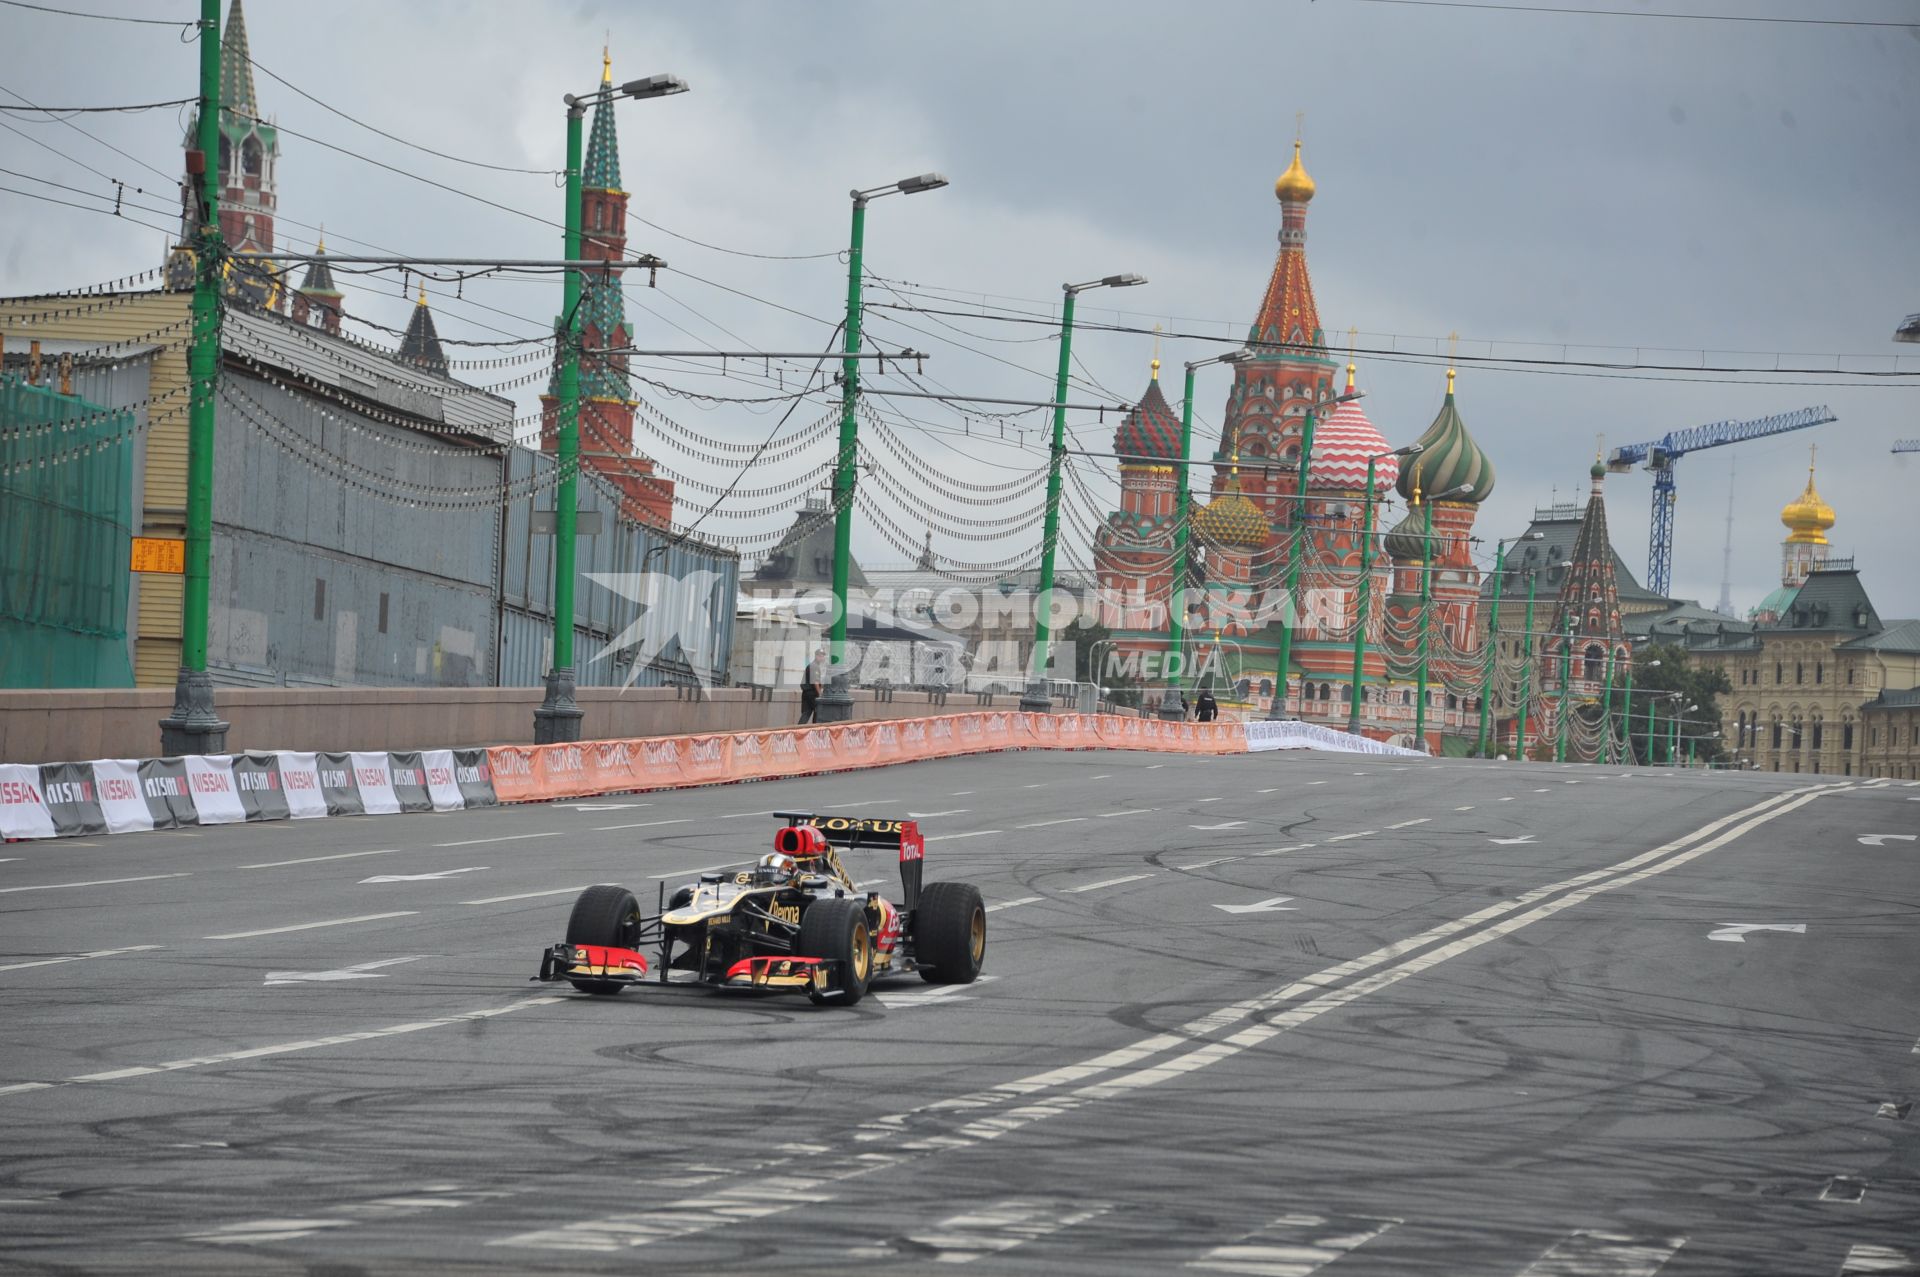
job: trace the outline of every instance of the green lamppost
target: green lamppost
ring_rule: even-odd
[[[1655,761],[1655,711],[1661,695],[1655,694],[1649,696],[1647,719],[1647,764],[1652,765]]]
[[[1606,756],[1612,752],[1615,741],[1613,735],[1613,718],[1611,710],[1611,700],[1615,663],[1615,651],[1610,645],[1607,650],[1607,657],[1605,671],[1605,684],[1601,703],[1603,710],[1601,722],[1604,728],[1604,745],[1598,762],[1605,763],[1613,761]]]
[[[1668,760],[1670,764],[1677,761],[1679,750],[1680,731],[1682,715],[1692,712],[1698,708],[1697,704],[1688,704],[1683,710],[1675,711],[1670,724],[1670,735],[1668,755]],[[1678,699],[1679,694],[1675,693],[1675,698]]]
[[[579,356],[583,327],[579,313],[584,281],[580,271],[570,267],[564,274],[559,356],[556,466],[559,476],[555,499],[552,667],[546,676],[544,701],[535,711],[534,739],[537,745],[580,740],[584,713],[575,700],[576,682],[573,656],[577,536],[577,484],[579,465]],[[684,80],[670,75],[655,75],[616,86],[605,82],[587,96],[563,95],[567,111],[564,250],[567,261],[579,261],[582,253],[582,212],[583,122],[589,106],[600,105],[608,109],[615,98],[656,98],[688,91]]]
[[[1237,350],[1207,359],[1189,362],[1185,365],[1179,455],[1176,465],[1176,487],[1173,572],[1169,589],[1168,612],[1169,634],[1168,664],[1165,669],[1166,685],[1157,714],[1164,721],[1177,721],[1185,718],[1180,703],[1180,678],[1184,661],[1185,611],[1183,596],[1188,568],[1190,493],[1189,475],[1195,378],[1198,369],[1212,364],[1237,362],[1245,353]]]
[[[1376,462],[1383,457],[1413,457],[1422,451],[1422,445],[1415,443],[1392,451],[1370,455],[1367,460],[1360,575],[1358,584],[1357,615],[1354,643],[1354,656],[1348,733],[1358,735],[1361,731],[1367,623],[1371,596],[1371,575],[1375,496]]]
[[[1473,484],[1463,484],[1440,494],[1427,496],[1420,500],[1423,510],[1424,559],[1421,569],[1421,608],[1418,646],[1419,656],[1417,674],[1415,740],[1422,753],[1426,750],[1424,731],[1428,696],[1429,640],[1434,570],[1433,557],[1433,505],[1436,501],[1465,495],[1473,491]],[[1416,485],[1416,498],[1420,496]]]
[[[1101,287],[1126,287],[1147,283],[1145,277],[1137,274],[1120,274],[1081,284],[1063,284],[1064,297],[1053,421],[1053,432],[1039,584],[1035,600],[1035,639],[1028,682],[1018,708],[1028,712],[1047,712],[1052,708],[1047,679],[1051,627],[1049,608],[1054,579],[1062,469],[1066,452],[1064,432],[1074,308],[1077,293]]]
[[[1523,636],[1525,644],[1522,673],[1519,683],[1519,702],[1516,737],[1516,758],[1523,761],[1527,758],[1525,745],[1527,710],[1532,691],[1532,679],[1531,675],[1534,643],[1533,622],[1538,574],[1536,569],[1530,568],[1528,572],[1528,597],[1523,624]]]
[[[830,633],[830,682],[817,701],[816,722],[843,722],[851,717],[850,672],[846,656],[847,592],[857,453],[857,424],[863,239],[866,207],[871,200],[890,194],[912,194],[939,189],[949,184],[946,176],[929,172],[868,190],[850,191],[853,204],[848,269],[847,313],[844,328],[842,387],[842,413],[837,460],[832,492],[836,514],[834,559],[832,572],[833,612]]]
[[[1489,743],[1489,699],[1491,682],[1498,650],[1498,620],[1504,574],[1504,555],[1507,541],[1503,539],[1497,542],[1491,611],[1488,628],[1487,653],[1483,663],[1483,674],[1480,693],[1480,727],[1477,753],[1483,758],[1487,755]],[[1544,533],[1535,531],[1525,534],[1515,541],[1535,541],[1544,539]]]
[[[185,564],[181,657],[172,712],[161,721],[161,751],[165,756],[224,752],[228,724],[216,716],[207,661],[216,386],[222,342],[222,313],[218,294],[226,255],[218,223],[221,31],[219,0],[202,0],[200,23],[200,86],[195,153],[189,154],[189,172],[199,165],[194,193],[196,232],[194,250],[195,279],[191,308],[190,385]]]
[[[1266,717],[1270,720],[1286,719],[1286,703],[1293,631],[1298,613],[1298,589],[1301,560],[1298,541],[1306,523],[1307,488],[1317,412],[1364,397],[1365,392],[1349,388],[1341,394],[1308,406],[1303,425],[1296,491],[1291,499],[1286,534],[1287,571],[1286,595],[1282,615],[1274,694]]]
[[[1574,630],[1573,616],[1569,615],[1566,619],[1561,667],[1560,689],[1557,705],[1558,726],[1555,762],[1564,763],[1567,743],[1571,661]]]

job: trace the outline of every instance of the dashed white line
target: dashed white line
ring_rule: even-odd
[[[1222,801],[1222,797],[1207,797],[1197,799],[1195,803],[1208,803]]]
[[[1386,826],[1391,830],[1396,830],[1411,827],[1420,824],[1429,822],[1430,818],[1416,818]]]
[[[1543,793],[1552,792],[1547,788],[1536,788],[1531,792],[1538,793]]]
[[[925,838],[927,842],[954,840],[1003,833],[1003,830],[994,829],[937,835]]]
[[[1514,797],[1510,796],[1502,797],[1497,801],[1503,802],[1514,801]]]
[[[203,937],[208,940],[235,940],[375,921],[415,915],[419,911],[397,911],[391,912],[320,921],[233,933],[216,934]]]
[[[989,912],[1018,907],[1033,903],[1039,902],[1044,898],[1039,896],[1030,896],[986,905],[985,909]]]
[[[1329,782],[1323,780],[1311,781],[1305,783],[1308,785],[1321,785]]]
[[[459,902],[466,905],[482,905],[578,893],[585,890],[584,885],[555,889],[465,901]]]
[[[0,967],[0,971],[9,971],[74,962],[129,953],[151,951],[159,949],[158,945],[140,945],[123,948],[102,950],[74,954],[60,957],[15,963]]]
[[[1151,873],[1141,873],[1063,889],[1063,894],[1076,894],[1094,891],[1140,880],[1153,876]]]
[[[1260,794],[1269,794],[1277,791],[1277,788],[1265,788],[1255,791]]]
[[[1175,870],[1184,871],[1190,871],[1202,869],[1220,864],[1241,860],[1246,857],[1237,855],[1221,857],[1192,864],[1172,866]]]
[[[170,873],[111,879],[0,888],[0,894],[33,891],[75,888],[156,880],[192,876],[186,872]]]
[[[648,821],[612,825],[593,828],[595,832],[604,832],[640,828],[654,827],[684,823],[690,823],[691,818],[677,818],[675,819]]]
[[[1262,857],[1288,853],[1294,851],[1312,848],[1315,844],[1305,843],[1269,849],[1252,853],[1253,855]]]
[[[1454,809],[1458,812],[1465,812],[1474,810],[1474,806],[1470,805],[1457,807]]]
[[[1145,809],[1127,809],[1097,814],[1099,818],[1111,818],[1139,814],[1146,814],[1159,810],[1155,808],[1147,808]]]
[[[449,848],[517,840],[562,836],[562,830],[520,834],[434,844],[435,848]]]
[[[940,811],[926,812],[908,811],[908,817],[914,819],[930,819],[966,813],[969,809],[952,809]]]
[[[274,862],[265,862],[238,866],[237,869],[248,870],[270,868],[338,860],[385,854],[394,854],[398,849],[384,849],[342,853]]]
[[[1329,843],[1342,841],[1375,835],[1379,831],[1370,830],[1366,831],[1362,831],[1336,836],[1328,839]]]
[[[1061,818],[1018,825],[1016,828],[1025,829],[1041,828],[1070,823],[1084,822],[1088,817],[1072,817],[1070,818]]]

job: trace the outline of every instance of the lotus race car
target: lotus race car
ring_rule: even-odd
[[[787,823],[775,833],[774,849],[751,867],[708,873],[668,895],[663,882],[656,913],[644,914],[632,892],[613,884],[586,888],[573,905],[564,940],[542,952],[537,982],[565,981],[589,994],[610,995],[645,981],[652,970],[659,983],[695,983],[724,988],[805,991],[814,1003],[850,1006],[860,1001],[874,977],[914,971],[931,983],[971,983],[981,971],[986,945],[985,909],[977,887],[957,882],[921,883],[925,841],[915,821],[774,813]],[[863,848],[897,850],[902,888],[900,905],[858,887],[840,857]]]

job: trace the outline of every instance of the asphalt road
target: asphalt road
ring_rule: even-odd
[[[1920,956],[1920,842],[1858,839],[1920,832],[1920,786],[1847,780],[1285,754],[1203,759],[1098,752],[993,755],[819,778],[477,812],[254,825],[0,849],[0,1270],[26,1272],[879,1272],[962,1264],[975,1273],[1479,1274],[1578,1277],[1920,1273]],[[582,885],[617,880],[649,900],[658,883],[757,857],[787,807],[920,817],[930,837],[926,875],[977,882],[991,906],[986,979],[959,990],[897,980],[853,1010],[815,1010],[803,998],[647,989],[604,1000],[526,981]],[[854,868],[890,885],[894,866],[878,852]]]

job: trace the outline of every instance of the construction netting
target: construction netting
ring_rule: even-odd
[[[128,409],[107,409],[16,376],[0,375],[0,688],[132,687],[133,677],[126,639],[136,419]]]

